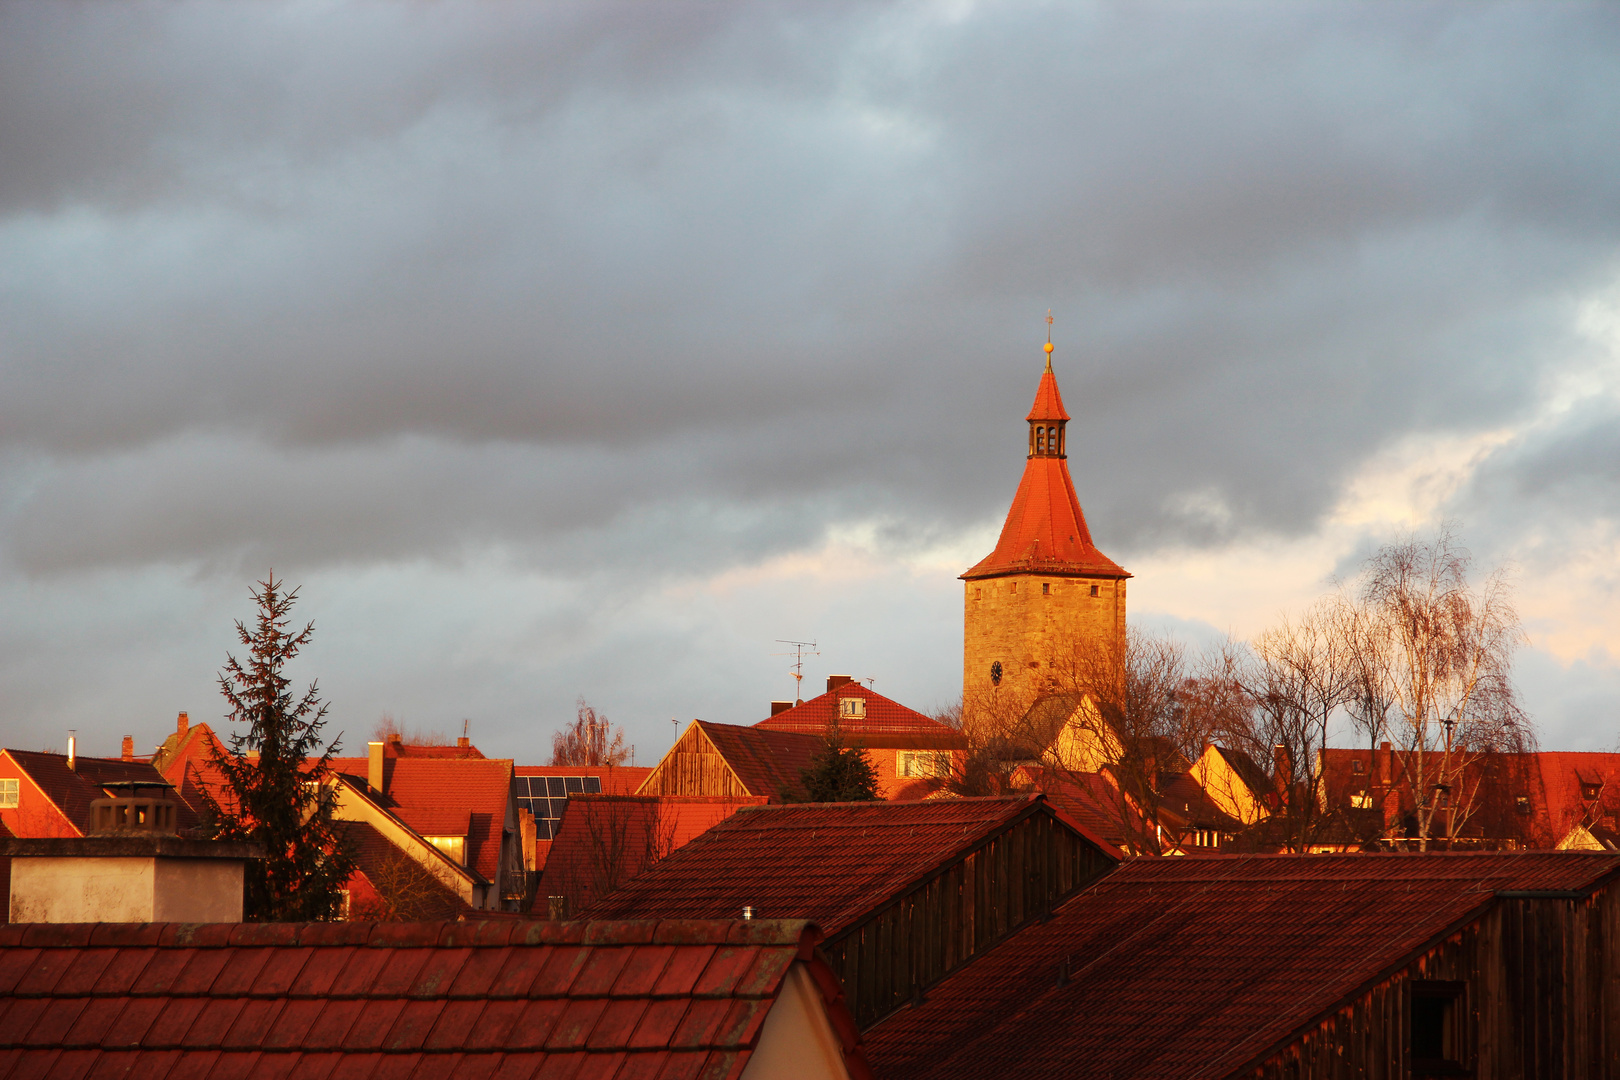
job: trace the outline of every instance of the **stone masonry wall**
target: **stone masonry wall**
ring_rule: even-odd
[[[1075,577],[1022,574],[965,582],[964,666],[963,703],[970,711],[988,696],[1027,702],[1045,687],[1043,672],[1054,663],[1061,665],[1079,652],[1104,647],[1123,657],[1126,620],[1126,580],[1101,577]],[[991,683],[991,665],[998,660],[1002,664],[1003,676],[999,689]],[[1091,586],[1097,586],[1098,596],[1090,596]]]

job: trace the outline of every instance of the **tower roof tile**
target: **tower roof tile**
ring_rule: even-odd
[[[1125,578],[1130,576],[1124,569],[1100,552],[1094,545],[1068,470],[1066,457],[1035,454],[1030,457],[994,551],[962,575],[966,581],[1023,572]],[[1028,421],[1068,420],[1050,364],[1042,376]]]

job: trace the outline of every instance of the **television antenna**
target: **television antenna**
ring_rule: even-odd
[[[792,646],[792,651],[772,654],[774,656],[792,656],[796,659],[789,674],[795,679],[795,692],[794,697],[796,704],[803,701],[801,692],[803,675],[803,663],[805,655],[820,656],[816,641],[800,641],[781,639],[776,639],[777,643],[786,644]]]

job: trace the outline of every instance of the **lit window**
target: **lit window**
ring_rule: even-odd
[[[19,806],[20,792],[18,779],[0,779],[0,808],[15,808]]]
[[[427,841],[459,865],[465,865],[465,837],[459,836],[423,836]]]
[[[935,778],[947,775],[949,771],[949,754],[938,751],[904,751],[897,752],[896,775],[902,778]]]
[[[866,701],[862,698],[852,697],[840,698],[840,717],[845,718],[864,718],[866,714]]]

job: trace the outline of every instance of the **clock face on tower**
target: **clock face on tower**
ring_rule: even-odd
[[[990,667],[990,677],[993,685],[999,685],[1002,680],[1003,670],[1002,665],[1000,661],[994,661]]]

